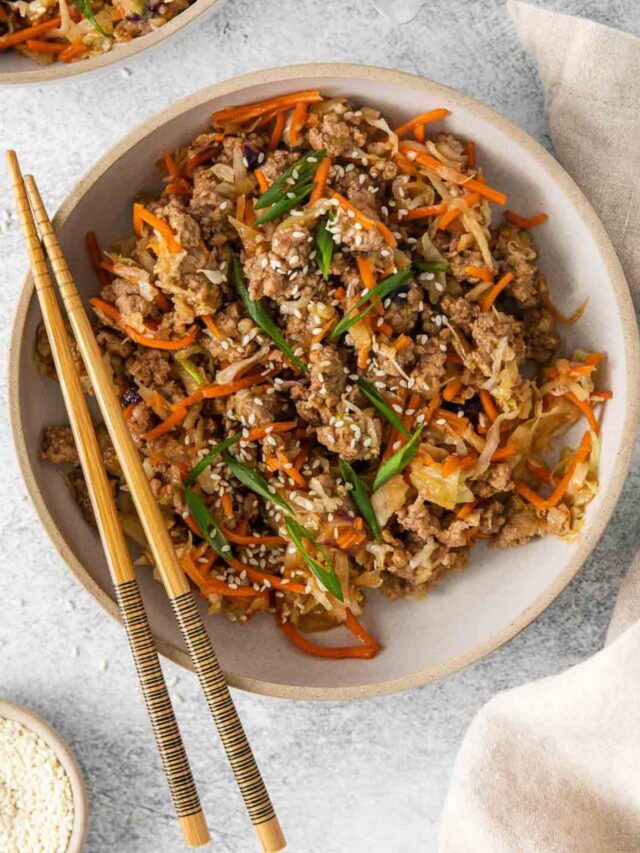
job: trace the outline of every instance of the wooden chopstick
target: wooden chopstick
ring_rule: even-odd
[[[95,431],[75,364],[69,339],[28,201],[15,152],[8,152],[7,156],[32,268],[35,284],[56,369],[85,478],[135,664],[141,688],[181,829],[186,843],[190,846],[199,846],[208,842],[210,838],[187,757],[175,717],[140,593],[134,569],[108,480]]]
[[[178,561],[161,513],[154,497],[134,444],[89,320],[34,180],[30,175],[25,180],[27,194],[75,337],[98,403],[134,502],[155,562],[179,625],[249,815],[264,853],[277,853],[285,848],[286,842],[233,702],[225,679],[187,581]]]

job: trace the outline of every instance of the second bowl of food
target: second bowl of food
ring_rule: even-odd
[[[229,81],[181,101],[126,138],[76,187],[55,218],[59,236],[81,292],[95,316],[99,339],[166,520],[231,684],[275,695],[309,698],[358,697],[402,689],[454,671],[496,648],[535,618],[576,573],[605,527],[627,472],[637,416],[637,334],[627,287],[604,229],[571,179],[536,142],[492,111],[459,93],[408,74],[360,66],[315,65],[265,71]],[[44,525],[80,580],[114,617],[116,607],[52,368],[30,280],[19,303],[12,350],[12,416],[23,473]],[[154,632],[164,653],[187,666],[180,635],[152,569],[120,470],[105,439],[105,457],[125,526],[138,548],[141,582]]]

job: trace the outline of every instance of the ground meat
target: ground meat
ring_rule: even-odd
[[[421,498],[417,498],[411,505],[402,507],[397,513],[397,519],[401,527],[408,531],[412,532],[422,540],[426,541],[438,533],[441,527],[439,518],[431,511],[427,505]]]
[[[200,227],[197,220],[189,212],[181,201],[175,196],[169,196],[167,201],[153,204],[149,206],[154,214],[168,223],[177,241],[185,251],[202,248],[202,239]]]
[[[330,419],[329,424],[317,428],[317,437],[318,441],[340,457],[350,461],[372,459],[379,457],[382,431],[382,426],[378,418],[373,416],[372,410],[367,410],[359,414],[351,411],[339,410]]]
[[[384,320],[389,324],[396,333],[401,334],[411,331],[415,325],[423,305],[424,294],[421,287],[414,283],[409,282],[408,290],[391,298],[391,302],[385,310]]]
[[[272,183],[280,177],[299,156],[284,150],[279,149],[274,151],[268,152],[261,167],[261,171],[269,183]]]
[[[55,465],[70,465],[74,467],[80,467],[80,459],[73,438],[70,426],[49,426],[44,429],[42,459]],[[97,438],[102,454],[103,461],[108,472],[115,476],[121,476],[122,472],[114,450],[105,427],[100,424],[96,429]]]
[[[471,483],[472,489],[475,496],[482,498],[490,497],[496,494],[512,491],[514,487],[512,479],[512,473],[510,465],[506,462],[496,462],[489,467],[479,478]]]
[[[571,512],[565,504],[560,504],[556,506],[547,509],[545,518],[540,531],[540,535],[548,535],[565,536],[570,532],[571,522]]]
[[[498,278],[508,272],[514,274],[514,279],[508,286],[508,290],[522,307],[532,307],[538,304],[540,295],[538,284],[537,255],[531,236],[528,232],[512,225],[505,225],[499,230],[495,241],[494,256],[498,261]]]
[[[156,307],[153,299],[146,298],[141,294],[140,285],[121,278],[115,278],[110,284],[103,288],[102,298],[109,302],[114,303],[120,314],[120,320],[123,325],[128,325],[141,334],[148,334],[148,329],[144,323],[144,319],[155,311]]]
[[[298,270],[307,270],[311,245],[309,241],[310,235],[305,227],[295,227],[278,230],[273,235],[270,251],[259,252],[245,260],[244,269],[251,297],[257,299],[267,296],[273,299],[281,297],[288,298],[298,291],[304,283],[304,278],[298,274],[290,277],[291,272]]]
[[[559,348],[560,342],[559,336],[555,330],[556,321],[551,312],[544,308],[532,308],[524,312],[524,336],[527,358],[543,364],[551,360]]]
[[[252,389],[242,389],[228,398],[227,407],[227,414],[230,418],[240,421],[244,427],[250,428],[279,420],[288,420],[283,411],[283,406],[275,394],[267,394],[263,385]]]
[[[466,333],[470,333],[472,325],[477,318],[480,310],[478,305],[470,302],[466,299],[462,297],[453,297],[445,294],[440,303],[440,306],[443,312],[449,319],[452,324]]]
[[[308,260],[312,239],[310,233],[306,227],[294,225],[290,228],[275,229],[270,248],[274,254],[285,261],[288,269],[292,270],[304,267]]]
[[[295,386],[292,390],[291,395],[299,415],[306,421],[310,423],[328,422],[330,418],[337,410],[346,386],[346,375],[344,371],[344,364],[336,346],[332,345],[325,345],[311,351],[309,355],[309,366],[310,370],[309,385],[305,387],[301,385]]]
[[[505,508],[501,501],[494,499],[481,509],[480,522],[478,530],[483,535],[493,536],[499,531],[506,521]]]
[[[454,278],[458,281],[468,281],[479,282],[480,279],[471,278],[465,269],[469,266],[481,268],[486,266],[482,253],[477,249],[473,249],[464,252],[456,253],[448,259],[449,264],[448,275]]]
[[[469,366],[476,367],[487,377],[493,376],[493,365],[497,348],[505,339],[515,355],[516,361],[520,361],[524,358],[525,352],[523,324],[510,315],[500,312],[489,311],[481,312],[471,326],[471,335],[475,344],[476,348],[465,361]]]
[[[533,508],[525,507],[514,511],[508,511],[508,518],[495,539],[495,544],[499,547],[512,547],[525,544],[538,534],[539,530],[539,521]]]
[[[423,395],[428,399],[432,399],[437,394],[446,371],[447,347],[437,338],[430,338],[425,345],[421,346],[422,352],[414,369],[410,375],[413,382],[413,387],[415,391]]]
[[[458,548],[465,547],[468,543],[468,533],[471,526],[467,519],[455,519],[449,527],[437,533],[436,538],[443,544],[450,548]]]
[[[132,341],[106,329],[103,329],[96,334],[96,339],[103,350],[111,354],[124,359],[128,358],[132,353],[134,349],[134,345]]]
[[[169,355],[160,350],[143,347],[138,347],[134,355],[126,361],[126,370],[135,380],[138,385],[156,388],[163,386],[169,379],[172,367]]]
[[[235,207],[233,201],[225,194],[219,193],[217,189],[219,180],[210,167],[200,167],[195,170],[193,176],[193,192],[189,204],[189,210],[198,221],[205,236],[211,237],[218,228],[227,221],[229,216],[235,214]]]
[[[246,316],[243,308],[239,303],[235,302],[228,305],[216,314],[215,323],[220,337],[208,332],[200,336],[199,342],[215,359],[224,364],[232,363],[251,356],[256,352],[258,346],[252,334],[256,327],[252,320]]]
[[[78,471],[70,474],[67,480],[69,487],[85,521],[92,527],[96,527],[97,525],[86,482],[82,473]]]
[[[308,138],[311,147],[317,150],[325,150],[328,156],[333,157],[350,154],[354,149],[362,147],[366,142],[366,134],[356,125],[345,120],[346,116],[340,117],[334,112],[327,112],[322,116],[318,125],[309,129]]]
[[[343,246],[353,254],[379,255],[383,251],[387,251],[384,237],[376,227],[363,228],[354,218],[349,217],[342,208],[337,208],[338,212],[332,224],[334,241]]]

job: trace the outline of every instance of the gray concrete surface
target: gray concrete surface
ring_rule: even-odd
[[[447,680],[401,695],[354,703],[296,704],[236,692],[235,696],[294,853],[406,853],[435,851],[438,820],[457,747],[473,714],[495,691],[562,670],[601,645],[618,584],[639,541],[640,468],[637,463],[611,525],[581,574],[534,625],[489,658]],[[53,210],[75,182],[103,152],[131,128],[177,98],[210,83],[256,68],[310,60],[341,60],[386,65],[428,76],[477,96],[549,146],[542,94],[534,68],[522,53],[501,2],[494,0],[429,0],[413,22],[400,27],[376,13],[368,0],[229,0],[217,14],[176,42],[130,66],[130,77],[117,70],[99,77],[52,87],[0,90],[0,143],[17,148],[25,168],[35,170],[47,204]],[[91,799],[91,822],[86,849],[92,853],[167,853],[183,849],[144,712],[135,692],[128,651],[121,632],[76,583],[39,526],[19,478],[6,416],[0,421],[0,465],[5,501],[0,518],[0,696],[28,703],[51,720],[71,742],[85,770]],[[215,841],[210,850],[247,853],[257,849],[228,770],[214,737],[195,678],[169,663],[166,670]],[[5,366],[11,318],[25,268],[25,255],[15,219],[6,224],[0,212],[0,309],[1,409],[6,413]],[[640,34],[640,9],[628,0],[550,0],[544,5],[588,17]],[[6,171],[0,167],[0,209],[11,208]]]

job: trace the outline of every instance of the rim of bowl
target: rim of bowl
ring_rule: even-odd
[[[71,63],[56,62],[46,66],[35,66],[29,70],[0,71],[0,85],[22,85],[55,81],[78,76],[130,59],[145,50],[152,48],[164,40],[181,31],[208,10],[216,5],[220,5],[224,0],[197,0],[193,4],[165,24],[148,34],[117,44],[109,51],[82,61]]]
[[[30,707],[6,700],[0,700],[0,716],[19,723],[43,740],[53,751],[65,771],[71,786],[74,809],[74,819],[66,853],[81,853],[88,823],[88,800],[83,773],[68,743],[53,727],[50,723]]]
[[[382,67],[344,63],[309,63],[266,69],[241,75],[206,88],[179,100],[130,132],[85,174],[66,197],[53,218],[54,227],[61,228],[78,201],[102,175],[136,143],[169,121],[206,102],[259,84],[292,81],[304,77],[353,79],[358,78],[390,82],[402,88],[439,94],[497,127],[529,152],[569,198],[585,223],[592,238],[601,252],[621,317],[627,360],[626,380],[630,389],[640,386],[640,345],[631,296],[619,261],[604,227],[584,195],[566,171],[535,139],[495,111],[459,91],[419,76]],[[232,686],[263,695],[300,700],[341,700],[373,697],[410,689],[454,673],[479,660],[509,641],[541,614],[573,579],[596,545],[613,512],[630,467],[640,412],[640,402],[630,394],[626,406],[624,432],[629,437],[614,460],[611,482],[601,497],[601,504],[562,572],[548,588],[504,628],[471,649],[440,664],[406,675],[372,684],[356,684],[346,687],[310,687],[256,679],[225,670],[228,683]],[[18,363],[28,308],[34,291],[32,277],[28,274],[23,285],[14,319],[9,356],[9,404],[11,425],[20,468],[32,502],[47,533],[77,579],[112,617],[121,622],[117,605],[93,579],[68,545],[51,517],[34,475],[20,422]],[[193,670],[189,655],[172,644],[155,638],[159,652],[187,669]]]

